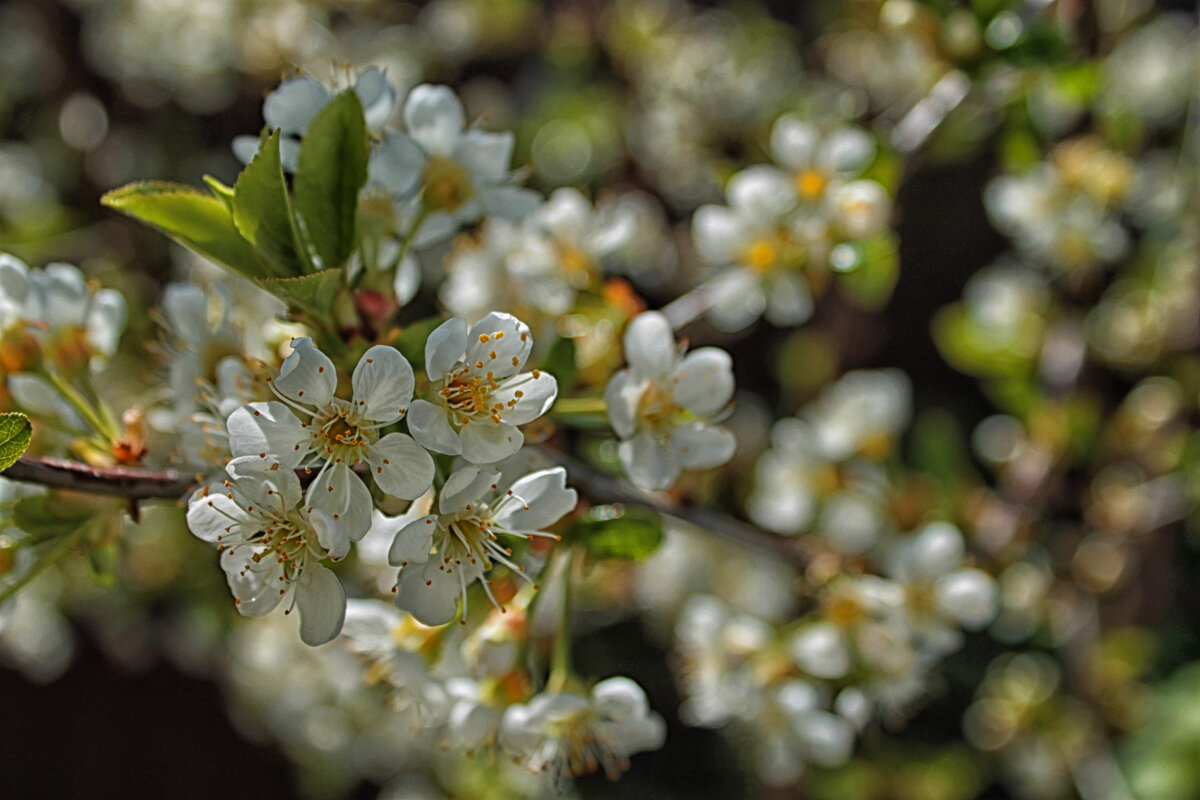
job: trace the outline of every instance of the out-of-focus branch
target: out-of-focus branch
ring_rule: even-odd
[[[728,540],[773,554],[801,569],[809,564],[809,554],[799,546],[799,542],[774,535],[725,514],[702,508],[669,504],[634,487],[623,479],[607,474],[559,450],[543,445],[540,449],[547,458],[566,468],[572,484],[592,502],[604,504],[619,503],[642,506],[712,532]]]
[[[197,486],[196,478],[171,471],[158,471],[127,467],[96,467],[68,460],[30,456],[24,456],[0,474],[3,478],[46,486],[52,488],[126,498],[133,500],[158,498],[165,499],[179,499]]]

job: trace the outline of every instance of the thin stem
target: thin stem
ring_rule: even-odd
[[[668,504],[651,495],[637,489],[622,479],[605,473],[557,449],[543,445],[539,448],[545,457],[566,468],[578,490],[594,503],[623,503],[641,506],[678,519],[737,543],[773,554],[802,569],[808,565],[810,559],[800,540],[787,539],[764,531],[730,516],[703,508]]]
[[[71,533],[64,535],[55,546],[37,560],[23,576],[0,592],[0,606],[6,601],[66,554],[86,531],[88,527],[87,522],[81,522]]]
[[[111,427],[102,417],[98,415],[88,402],[68,381],[55,371],[46,370],[44,374],[49,381],[63,398],[78,412],[95,432],[111,440],[119,438],[120,433],[115,427]]]
[[[560,603],[556,636],[547,688],[551,692],[562,692],[569,684],[573,676],[571,661],[571,633],[573,577],[576,547],[567,547],[564,552],[560,564],[562,597]]]
[[[606,403],[603,397],[580,397],[576,398],[558,398],[551,409],[551,415],[583,415],[588,414],[603,415],[607,413]]]

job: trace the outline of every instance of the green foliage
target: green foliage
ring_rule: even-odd
[[[301,256],[303,245],[297,245],[297,234],[280,156],[280,133],[277,129],[264,139],[256,156],[239,176],[233,195],[232,210],[234,224],[245,239],[251,243],[265,259],[274,265],[276,273],[281,276],[293,276],[311,271]]]
[[[558,337],[552,344],[541,363],[541,368],[555,377],[560,395],[574,386],[577,375],[576,348],[573,338],[568,337]]]
[[[959,424],[952,414],[942,409],[930,409],[918,416],[914,424],[911,436],[910,456],[913,466],[936,479],[943,487],[950,488],[959,485],[972,471],[967,454],[965,437]]]
[[[416,370],[422,370],[425,366],[425,344],[430,333],[445,321],[445,317],[433,316],[412,323],[404,328],[394,345],[405,357]]]
[[[1,413],[0,418],[0,471],[6,470],[18,460],[29,446],[32,436],[32,426],[27,417],[19,413]]]
[[[22,498],[13,506],[13,519],[17,527],[30,536],[40,540],[65,536],[78,530],[80,526],[85,524],[91,514],[90,509],[84,506],[61,502],[52,495],[41,495],[33,497]]]
[[[845,294],[860,307],[869,310],[877,310],[883,307],[890,298],[899,276],[899,257],[896,239],[890,232],[884,232],[849,245],[854,249],[856,256],[855,262],[849,271],[838,273],[839,282]]]
[[[653,554],[664,540],[664,530],[661,518],[656,512],[640,507],[613,504],[592,507],[572,528],[565,538],[569,541],[581,543],[591,556],[602,559],[624,559],[641,562]]]
[[[955,305],[944,308],[935,315],[931,327],[934,341],[946,361],[962,372],[979,377],[1007,377],[1025,374],[1032,368],[1041,339],[1041,325],[1025,326],[1012,341],[998,341],[975,322],[963,306]]]
[[[301,230],[312,249],[318,267],[327,268],[341,266],[355,247],[358,194],[367,180],[368,140],[361,104],[353,89],[340,94],[316,116],[301,143],[297,172],[294,180],[295,208]]]
[[[344,273],[338,269],[328,269],[314,274],[291,277],[268,278],[257,281],[259,285],[287,303],[290,308],[297,309],[324,319],[329,315]]]
[[[139,182],[109,192],[100,199],[103,204],[159,230],[180,244],[248,278],[268,278],[272,274],[253,247],[239,233],[226,202],[220,196],[208,195],[187,186],[163,182]]]

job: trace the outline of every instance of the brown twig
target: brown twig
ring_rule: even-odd
[[[194,476],[188,476],[172,471],[158,471],[127,467],[96,467],[81,463],[60,459],[31,456],[24,456],[0,474],[6,479],[42,485],[48,487],[108,496],[122,497],[134,500],[159,498],[164,499],[179,499],[196,487],[197,482]]]

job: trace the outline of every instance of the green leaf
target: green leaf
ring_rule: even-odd
[[[20,530],[38,539],[54,538],[72,533],[85,524],[91,515],[90,509],[72,508],[61,499],[50,495],[21,498],[13,507],[13,521]]]
[[[238,178],[233,197],[233,221],[239,232],[258,249],[263,258],[275,266],[278,274],[285,277],[300,275],[310,271],[296,247],[297,233],[293,220],[290,200],[280,158],[280,133],[277,129],[264,139],[257,154]]]
[[[218,179],[210,175],[204,175],[202,179],[213,195],[222,201],[232,214],[233,212],[234,188],[224,184]]]
[[[101,198],[101,203],[157,229],[184,246],[246,277],[255,278],[269,277],[270,273],[250,244],[240,234],[234,224],[231,213],[222,199],[182,185],[162,182],[143,182],[128,185],[109,192]]]
[[[0,471],[6,470],[18,460],[29,446],[32,435],[32,426],[27,417],[19,413],[1,413],[0,418]]]
[[[661,544],[664,538],[663,524],[660,516],[655,512],[639,507],[614,504],[592,507],[574,526],[564,538],[581,543],[593,557],[604,559],[622,559],[641,561],[653,554]]]
[[[412,322],[404,328],[394,345],[410,363],[415,370],[422,370],[425,366],[425,344],[430,334],[446,320],[439,315]]]
[[[292,309],[296,309],[323,318],[328,317],[343,277],[343,272],[339,269],[330,269],[312,274],[293,277],[263,278],[257,281],[258,285],[282,300]]]
[[[367,180],[368,140],[361,104],[354,90],[347,90],[336,97],[314,119],[301,142],[297,171],[294,180],[295,207],[302,235],[311,246],[319,262],[316,266],[323,269],[341,266],[355,247],[358,193]]]
[[[551,374],[556,379],[560,396],[574,386],[577,374],[576,349],[574,340],[569,337],[558,337],[552,344],[541,363],[541,369]]]
[[[867,310],[877,310],[884,306],[890,298],[899,275],[899,258],[896,240],[890,233],[882,233],[851,244],[857,257],[849,271],[837,273],[840,284],[845,293],[853,302]]]
[[[972,471],[962,430],[953,415],[941,408],[931,408],[919,415],[915,421],[910,439],[910,461],[916,468],[934,477],[945,487],[957,486],[971,475]]]

